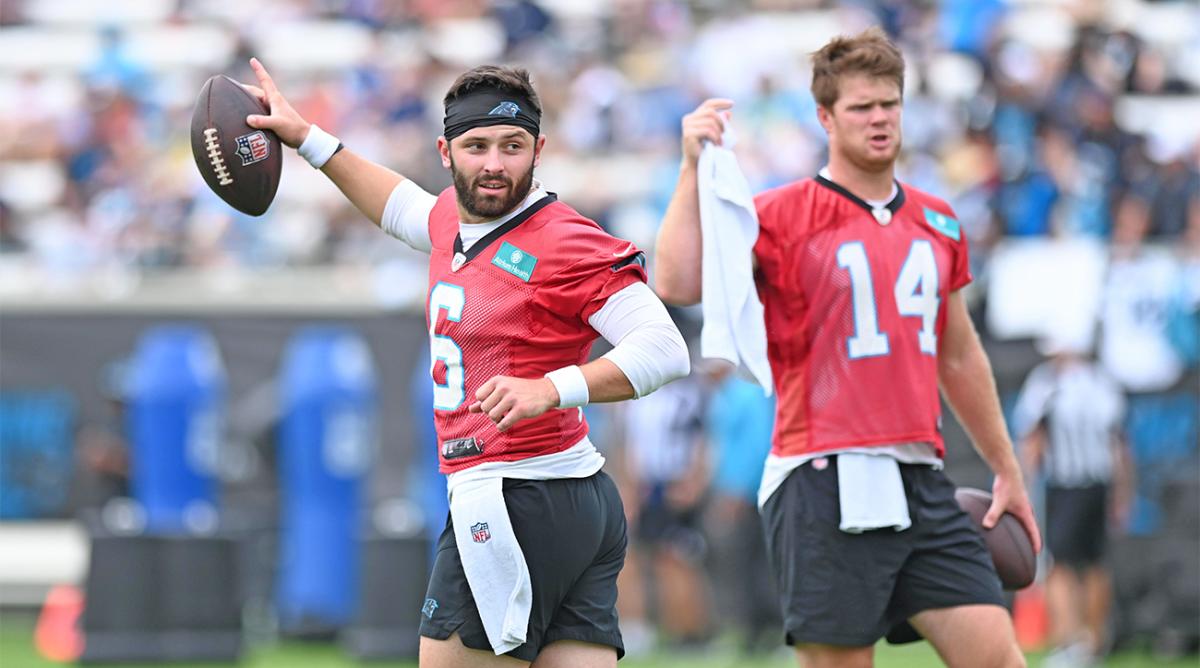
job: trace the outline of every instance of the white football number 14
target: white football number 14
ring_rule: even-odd
[[[923,353],[935,355],[937,350],[936,319],[940,300],[938,296],[938,271],[932,247],[928,240],[914,240],[894,285],[893,294],[900,316],[921,317],[921,328],[918,335],[919,348]],[[848,354],[851,359],[887,355],[890,351],[888,336],[879,330],[875,296],[866,252],[861,240],[842,243],[836,254],[838,265],[848,271],[851,281],[855,334],[848,338]]]

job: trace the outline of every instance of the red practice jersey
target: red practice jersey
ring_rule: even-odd
[[[929,441],[943,456],[937,364],[938,341],[945,327],[947,296],[970,282],[967,243],[947,203],[908,186],[899,186],[899,194],[877,219],[869,205],[832,182],[819,176],[765,192],[755,197],[761,230],[754,251],[758,266],[756,279],[765,310],[769,358],[778,395],[776,424],[772,453],[781,457],[848,447]]]
[[[588,432],[580,409],[551,410],[537,418],[524,420],[502,434],[485,414],[467,412],[484,382],[498,375],[535,379],[564,366],[585,363],[598,333],[586,322],[611,295],[634,283],[647,281],[641,252],[631,243],[611,236],[566,205],[548,196],[470,247],[459,267],[454,260],[460,223],[453,188],[441,192],[428,220],[432,243],[426,325],[430,326],[435,417],[441,472],[450,473],[489,461],[513,461],[562,451],[580,441]]]

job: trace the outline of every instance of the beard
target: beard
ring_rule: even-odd
[[[533,172],[533,163],[517,183],[506,176],[488,176],[481,174],[469,182],[467,176],[457,169],[451,156],[450,166],[458,203],[466,212],[475,217],[486,219],[498,218],[516,208],[528,195],[532,188]],[[482,184],[493,185],[503,185],[507,190],[499,195],[481,193],[480,188]]]

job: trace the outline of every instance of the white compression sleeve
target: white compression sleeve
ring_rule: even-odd
[[[589,324],[615,347],[602,357],[614,363],[627,377],[634,389],[636,397],[645,396],[668,382],[687,375],[690,370],[690,360],[685,342],[662,302],[646,284],[639,282],[627,287],[609,297],[602,308],[589,318]]]
[[[394,188],[386,204],[380,223],[381,229],[419,251],[431,253],[432,247],[428,226],[430,213],[436,201],[436,196],[427,192],[408,179],[404,179]]]

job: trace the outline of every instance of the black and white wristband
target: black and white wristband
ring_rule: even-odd
[[[298,154],[316,169],[321,169],[330,158],[343,148],[338,138],[326,132],[315,124],[311,124],[307,137],[297,149]]]
[[[587,404],[590,398],[589,388],[586,379],[579,366],[574,365],[554,370],[544,375],[555,386],[560,398],[558,408],[572,408],[581,407]]]

